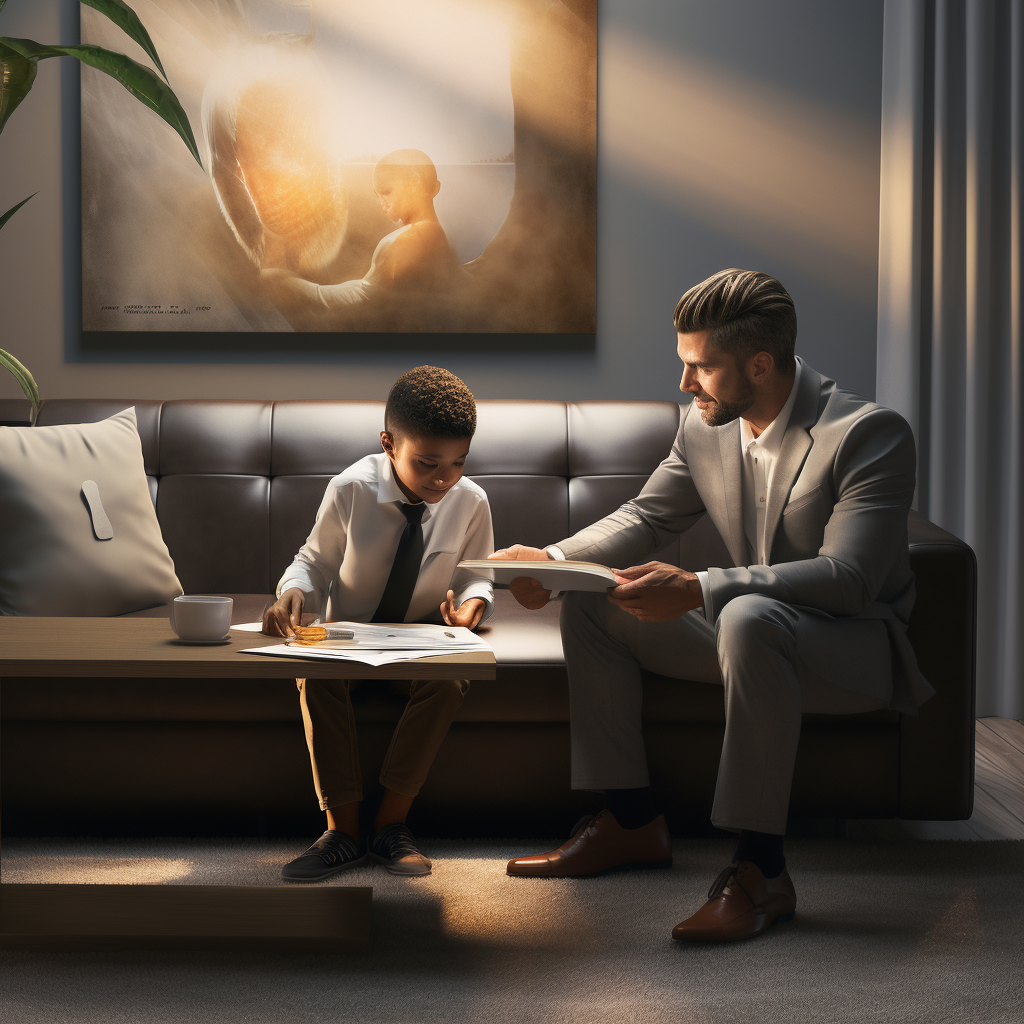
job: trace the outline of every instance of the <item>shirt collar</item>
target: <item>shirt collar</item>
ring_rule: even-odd
[[[377,502],[381,504],[394,502],[409,503],[407,498],[401,489],[394,474],[392,464],[387,455],[382,453],[378,458],[378,479]],[[433,506],[429,503],[424,502],[425,506],[421,522],[428,521],[432,514]]]
[[[741,417],[740,431],[741,435],[741,448],[745,451],[752,442],[773,457],[778,457],[796,398],[802,369],[802,360],[796,356],[796,369],[791,389],[785,404],[776,417],[756,439],[753,435],[749,423]]]

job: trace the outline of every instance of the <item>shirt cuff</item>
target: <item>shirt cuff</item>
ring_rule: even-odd
[[[493,610],[493,591],[492,584],[485,580],[475,580],[458,592],[457,606],[460,607],[465,601],[475,598],[485,601],[485,608],[480,621],[481,623],[489,617]]]
[[[704,612],[706,620],[709,624],[713,624],[714,614],[712,595],[708,571],[698,571],[695,574],[700,584],[704,602]]]
[[[302,591],[307,595],[316,593],[316,587],[307,579],[299,577],[288,577],[286,574],[279,582],[276,591],[276,597],[280,598],[281,594],[286,590],[294,588]]]

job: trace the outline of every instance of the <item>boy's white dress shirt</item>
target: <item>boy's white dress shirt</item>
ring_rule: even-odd
[[[294,586],[308,594],[304,610],[320,612],[325,621],[369,621],[375,613],[386,586],[400,538],[408,522],[397,503],[408,501],[396,481],[389,458],[383,452],[357,461],[329,482],[311,533],[278,584],[277,595]],[[460,559],[483,559],[494,550],[492,522],[486,494],[478,485],[462,477],[437,504],[426,504],[422,520],[424,555],[405,621],[441,621],[439,607],[449,588],[455,592],[456,607],[472,597],[485,600],[484,620],[494,609],[491,581],[455,568]]]

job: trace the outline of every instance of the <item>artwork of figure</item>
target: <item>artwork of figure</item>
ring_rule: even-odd
[[[376,163],[373,174],[373,190],[385,215],[400,226],[382,238],[375,248],[369,268],[364,277],[331,285],[319,285],[286,268],[266,268],[261,276],[271,300],[288,317],[363,308],[375,302],[408,297],[418,292],[428,296],[443,293],[453,288],[459,267],[434,208],[434,199],[441,188],[434,165],[427,155],[417,150],[402,150],[387,155]]]
[[[197,134],[205,168],[188,163],[172,133],[87,67],[83,72],[83,351],[99,352],[279,351],[274,333],[296,332],[294,351],[364,350],[372,332],[386,348],[419,347],[412,335],[490,335],[483,348],[520,348],[529,334],[547,335],[541,348],[592,348],[596,316],[596,8],[595,0],[504,0],[147,0],[138,7]],[[107,20],[83,10],[83,41],[106,45]]]
[[[202,99],[202,132],[209,151],[209,171],[224,218],[246,253],[258,267],[286,267],[314,277],[327,270],[341,247],[347,209],[341,184],[339,163],[327,147],[323,106],[324,74],[319,74],[308,35],[270,34],[243,49],[220,75],[209,82]]]

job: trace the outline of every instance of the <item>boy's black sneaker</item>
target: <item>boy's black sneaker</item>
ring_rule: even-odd
[[[327,830],[310,848],[282,868],[282,879],[291,882],[317,882],[348,868],[362,864],[366,861],[366,852],[364,847],[346,833],[338,830]]]
[[[431,861],[420,852],[410,831],[404,823],[394,823],[384,827],[371,838],[368,845],[368,853],[370,858],[384,865],[389,872],[400,875],[413,876],[427,875],[431,873]]]

